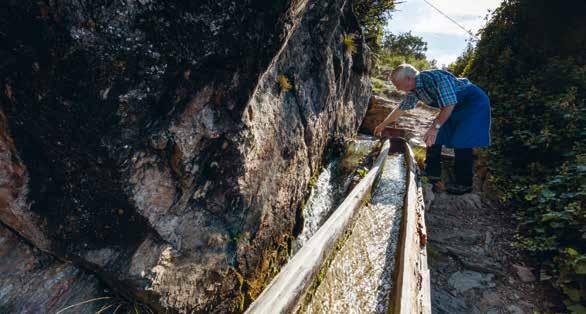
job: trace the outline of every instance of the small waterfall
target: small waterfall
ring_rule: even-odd
[[[361,135],[347,144],[344,155],[329,162],[320,174],[311,189],[309,197],[303,209],[303,228],[301,232],[293,243],[292,252],[291,257],[310,238],[327,219],[330,215],[344,199],[354,178],[356,168],[367,163],[366,157],[371,154],[378,144],[378,140],[373,137]]]

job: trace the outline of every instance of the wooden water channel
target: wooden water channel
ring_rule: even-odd
[[[329,218],[281,270],[256,300],[251,304],[245,313],[333,313],[341,311],[350,313],[431,313],[429,274],[426,249],[427,238],[424,219],[422,190],[417,180],[417,168],[411,147],[406,141],[397,136],[385,140],[371,169]],[[400,219],[394,223],[378,224],[378,229],[368,227],[377,223],[373,215],[365,214],[372,204],[370,197],[374,195],[372,203],[376,203],[378,189],[378,198],[390,192],[385,180],[400,180],[394,184],[404,185],[396,189],[396,193],[402,193],[396,206],[397,215],[392,213],[393,207],[388,205],[373,210],[388,210],[391,215],[379,216]],[[383,254],[392,255],[380,260],[364,255],[365,250],[355,238],[360,236],[373,241],[380,241],[382,234],[389,243],[388,248]],[[385,166],[397,166],[397,159],[404,159],[404,175],[398,176],[381,175]],[[391,283],[383,285],[382,281],[362,278],[376,273],[387,273]],[[367,306],[368,302],[358,302],[343,294],[362,295],[359,299],[377,299],[378,306]],[[360,258],[371,263],[379,263],[362,270]],[[352,257],[353,263],[343,264],[348,254]],[[356,282],[379,282],[363,287]],[[356,276],[361,278],[347,278],[343,276]],[[371,221],[361,221],[370,217]],[[381,232],[380,227],[388,229]]]

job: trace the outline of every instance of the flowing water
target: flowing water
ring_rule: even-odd
[[[320,174],[310,192],[310,195],[303,209],[303,227],[301,232],[293,243],[292,256],[314,234],[343,200],[354,177],[354,170],[364,162],[364,158],[372,152],[378,143],[376,139],[366,136],[360,136],[348,144],[344,155],[330,162],[323,170]]]
[[[337,251],[324,275],[322,280],[305,309],[305,313],[386,313],[391,300],[390,296],[393,286],[393,274],[401,224],[403,199],[405,192],[406,168],[403,154],[396,154],[387,157],[380,179],[374,188],[370,204],[361,208],[351,233],[344,243],[342,248]]]

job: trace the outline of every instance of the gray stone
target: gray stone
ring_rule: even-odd
[[[464,300],[453,295],[446,291],[437,289],[432,287],[431,295],[432,303],[432,313],[445,314],[468,314],[472,312]]]
[[[492,235],[490,231],[486,231],[484,245],[484,249],[487,254],[491,254],[492,243],[493,241]]]
[[[472,230],[468,230],[463,232],[459,229],[455,229],[453,233],[445,234],[439,234],[435,240],[446,243],[452,243],[457,242],[458,245],[463,244],[469,246],[478,243],[482,237],[480,233]]]
[[[424,199],[425,209],[427,212],[430,208],[435,198],[435,194],[432,190],[433,186],[430,184],[424,184],[423,187],[423,193]]]
[[[493,281],[494,275],[492,274],[484,274],[473,271],[464,270],[453,273],[448,280],[449,285],[461,293],[476,288],[487,288],[496,286]]]
[[[514,305],[511,305],[507,306],[507,309],[510,314],[524,314],[524,312],[520,306],[512,304]]]
[[[441,193],[436,196],[433,206],[433,209],[439,211],[446,211],[450,208],[457,211],[469,211],[481,209],[483,204],[482,199],[480,195],[476,193],[470,193],[462,195],[452,195],[445,193]]]
[[[480,233],[475,231],[470,230],[467,232],[463,232],[459,234],[459,239],[462,244],[464,244],[471,245],[479,242],[482,236]]]
[[[499,294],[493,291],[484,291],[483,294],[482,301],[487,304],[491,306],[495,306],[500,304],[501,302],[501,300]]]
[[[521,281],[526,283],[528,282],[532,282],[536,281],[536,276],[532,273],[531,269],[523,266],[517,265],[512,265]]]
[[[487,310],[486,313],[487,314],[501,314],[501,313],[498,308],[491,308]]]

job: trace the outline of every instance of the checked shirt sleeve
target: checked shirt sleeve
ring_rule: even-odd
[[[448,76],[442,75],[437,83],[437,94],[438,98],[437,101],[440,108],[446,107],[446,106],[458,104],[457,103],[456,86],[452,79]]]
[[[399,106],[400,110],[408,110],[413,109],[415,108],[418,101],[418,99],[414,92],[409,92]]]

